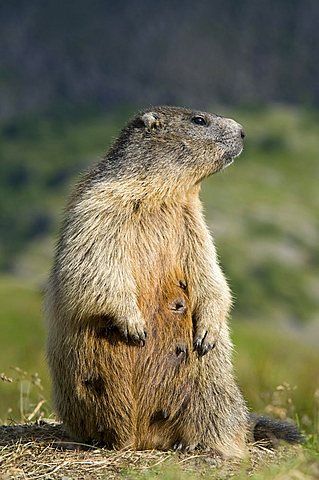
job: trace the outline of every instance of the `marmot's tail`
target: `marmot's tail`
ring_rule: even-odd
[[[253,440],[257,442],[262,441],[269,447],[276,447],[280,441],[285,441],[291,444],[300,443],[304,442],[304,438],[294,423],[286,421],[275,420],[268,417],[261,416],[254,414],[250,414],[249,418],[253,437]]]

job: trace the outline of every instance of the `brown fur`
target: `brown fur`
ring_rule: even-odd
[[[135,117],[124,130],[106,157],[84,177],[77,187],[68,205],[46,296],[46,307],[49,325],[48,358],[52,376],[54,398],[57,411],[70,433],[79,441],[98,440],[113,448],[131,447],[135,449],[210,448],[228,456],[241,456],[245,449],[248,420],[245,403],[234,380],[231,359],[232,348],[227,325],[227,317],[231,302],[230,292],[218,263],[212,240],[205,224],[198,194],[200,181],[226,166],[242,149],[242,129],[235,121],[209,114],[171,107],[159,107]],[[207,124],[196,125],[197,116],[202,116]]]

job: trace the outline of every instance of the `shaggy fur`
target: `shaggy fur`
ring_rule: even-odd
[[[57,411],[73,438],[85,442],[96,440],[114,448],[130,447],[134,449],[209,448],[227,456],[242,456],[245,450],[248,419],[246,405],[234,380],[231,359],[232,347],[228,332],[227,317],[231,303],[230,293],[217,259],[215,249],[204,220],[198,195],[200,181],[223,168],[242,152],[243,128],[233,120],[206,113],[171,107],[159,107],[138,115],[129,123],[104,159],[83,177],[74,192],[68,205],[46,295],[46,307],[49,329],[47,354],[53,381],[53,392]]]

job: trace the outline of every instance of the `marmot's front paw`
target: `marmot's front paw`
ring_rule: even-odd
[[[219,334],[219,329],[206,324],[207,325],[199,323],[195,331],[193,346],[195,352],[196,350],[201,357],[206,354],[215,347],[216,342]]]
[[[128,320],[119,328],[126,341],[132,341],[140,344],[144,346],[146,339],[147,335],[145,323],[143,319],[140,318],[132,320]]]

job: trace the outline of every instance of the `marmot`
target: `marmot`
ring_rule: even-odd
[[[227,318],[231,303],[231,295],[218,261],[213,243],[205,222],[198,194],[202,180],[226,167],[243,151],[243,127],[233,120],[212,114],[174,107],[158,107],[140,113],[125,127],[107,155],[81,179],[70,199],[65,216],[46,295],[46,308],[49,325],[47,356],[52,377],[54,400],[57,412],[72,437],[82,442],[99,441],[110,448],[157,449],[182,448],[188,450],[198,447],[208,448],[227,456],[243,456],[250,423],[246,405],[234,378],[231,358],[232,346],[228,331]]]

